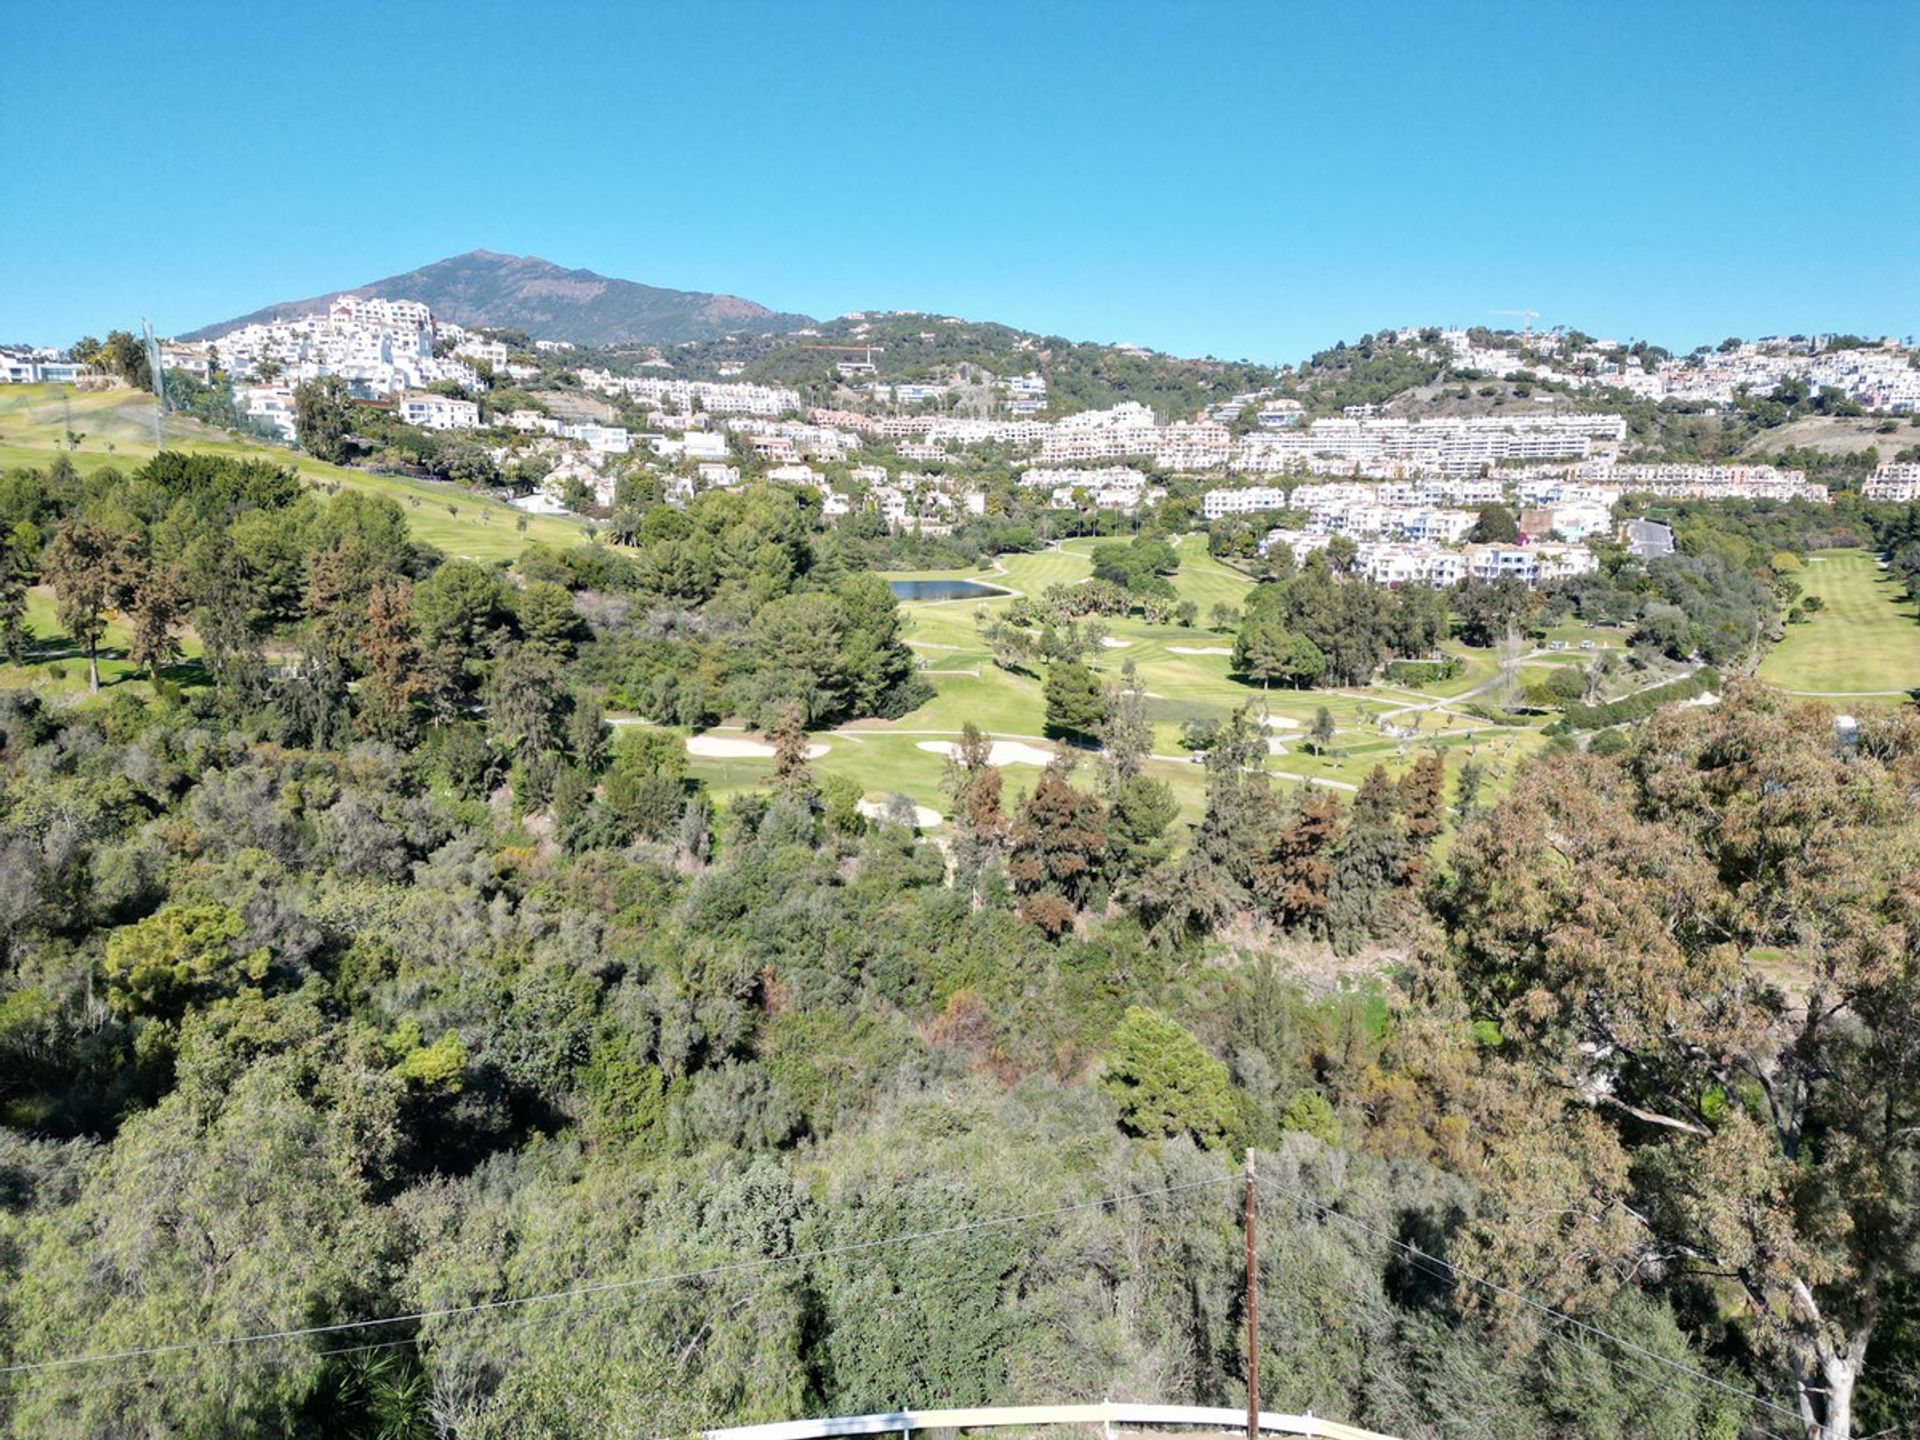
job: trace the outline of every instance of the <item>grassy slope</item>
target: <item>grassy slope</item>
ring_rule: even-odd
[[[1804,624],[1788,626],[1784,640],[1761,662],[1760,678],[1795,693],[1896,696],[1920,684],[1920,627],[1913,604],[1905,600],[1900,589],[1865,551],[1830,551],[1812,557],[1803,575],[1804,594],[1821,596],[1825,607]]]
[[[317,487],[339,485],[388,496],[405,507],[414,537],[451,555],[484,560],[511,558],[532,540],[563,544],[578,542],[585,534],[580,523],[547,516],[530,516],[448,484],[381,475],[330,465],[293,451],[253,441],[235,441],[222,432],[181,417],[167,419],[167,448],[258,458],[293,467],[306,482]],[[45,468],[60,451],[70,412],[72,429],[82,437],[70,460],[84,474],[112,465],[131,471],[153,454],[153,398],[131,390],[79,391],[53,386],[0,386],[0,469],[29,466]],[[527,521],[524,534],[516,522]]]

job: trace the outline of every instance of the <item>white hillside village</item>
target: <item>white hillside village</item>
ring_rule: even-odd
[[[161,364],[202,384],[225,380],[241,412],[293,442],[298,385],[337,376],[352,397],[423,433],[472,437],[523,509],[551,514],[608,512],[628,485],[652,489],[672,505],[756,479],[813,490],[827,518],[866,512],[883,531],[934,537],[1007,511],[1013,496],[1092,526],[1116,524],[1187,495],[1196,523],[1265,519],[1260,551],[1287,550],[1296,563],[1332,546],[1346,569],[1386,585],[1452,586],[1470,579],[1538,585],[1595,571],[1594,543],[1636,543],[1616,514],[1627,497],[1828,502],[1828,487],[1775,464],[1644,463],[1629,458],[1629,420],[1617,412],[1525,405],[1496,414],[1401,415],[1365,403],[1312,418],[1300,401],[1265,389],[1211,404],[1193,416],[1167,416],[1136,400],[1060,413],[1044,376],[1028,366],[998,377],[963,365],[942,381],[887,379],[883,346],[847,347],[835,363],[832,404],[793,386],[747,381],[741,362],[719,364],[718,379],[682,377],[658,349],[620,368],[558,340],[519,343],[438,320],[422,301],[344,295],[317,314],[241,326],[211,342],[163,344]],[[1557,384],[1566,395],[1606,386],[1651,400],[1722,406],[1777,384],[1823,386],[1853,405],[1900,416],[1920,407],[1920,373],[1909,350],[1886,343],[1828,350],[1811,341],[1743,341],[1678,359],[1563,335],[1405,329],[1393,341],[1442,359],[1460,374]],[[55,350],[0,353],[0,380],[88,383],[87,369]],[[1868,500],[1920,497],[1920,464],[1890,461],[1863,482]],[[1475,541],[1481,509],[1506,506],[1519,520],[1513,539]],[[525,384],[550,403],[494,404],[499,388]],[[986,455],[1005,456],[1001,490],[990,484]],[[869,316],[851,316],[853,337],[870,341]]]

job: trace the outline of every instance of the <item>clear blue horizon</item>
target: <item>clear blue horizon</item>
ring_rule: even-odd
[[[1892,4],[1351,5],[761,6],[509,5],[10,7],[0,48],[17,129],[0,185],[0,340],[60,344],[147,318],[168,334],[484,248],[825,317],[862,309],[918,309],[1184,353],[1281,362],[1382,327],[1514,323],[1496,311],[1533,308],[1545,324],[1687,348],[1727,336],[1834,331],[1911,336],[1920,324],[1920,3]]]

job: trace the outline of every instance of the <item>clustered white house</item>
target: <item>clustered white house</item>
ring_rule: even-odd
[[[1450,329],[1439,332],[1438,342],[1455,368],[1505,378],[1526,372],[1571,389],[1611,386],[1654,401],[1673,400],[1729,405],[1741,394],[1768,395],[1783,381],[1800,380],[1815,392],[1830,386],[1867,409],[1899,413],[1920,410],[1920,371],[1893,341],[1835,347],[1830,336],[1793,339],[1765,338],[1647,364],[1617,341],[1606,338],[1593,343],[1592,370],[1569,363],[1570,342],[1554,332],[1528,333],[1506,345],[1484,343],[1470,330]],[[1427,332],[1407,328],[1396,335],[1402,343],[1422,340]]]
[[[1024,487],[1047,490],[1055,508],[1074,508],[1082,495],[1093,508],[1132,513],[1143,505],[1150,505],[1164,499],[1167,493],[1164,487],[1151,484],[1145,473],[1123,465],[1085,468],[1029,468],[1022,473],[1021,482]]]
[[[1210,489],[1201,498],[1205,518],[1286,511],[1305,514],[1303,526],[1271,531],[1264,545],[1286,544],[1298,559],[1342,534],[1360,543],[1353,569],[1385,583],[1451,585],[1463,579],[1518,579],[1530,585],[1593,571],[1599,562],[1584,542],[1614,531],[1613,512],[1623,495],[1634,493],[1671,497],[1829,501],[1826,487],[1807,481],[1803,472],[1762,465],[1622,464],[1608,458],[1553,465],[1534,464],[1468,477],[1431,475],[1416,481],[1303,481],[1291,485],[1252,485]],[[1504,503],[1516,509],[1521,539],[1517,545],[1466,545],[1482,505]],[[1901,486],[1890,479],[1884,488],[1890,493]]]
[[[322,314],[247,325],[224,334],[214,344],[218,362],[234,380],[237,397],[247,412],[273,422],[289,440],[292,436],[292,391],[299,382],[328,375],[341,377],[354,395],[374,400],[398,395],[410,399],[438,398],[417,395],[435,383],[449,380],[467,389],[480,389],[479,376],[464,359],[435,355],[436,326],[428,307],[422,302],[342,295]],[[443,410],[434,412],[444,420],[458,412]],[[465,428],[455,421],[434,428]]]

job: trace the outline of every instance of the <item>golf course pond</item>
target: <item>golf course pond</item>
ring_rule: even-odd
[[[1005,588],[967,579],[889,580],[889,588],[899,600],[923,602],[989,598],[1010,593]]]

